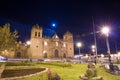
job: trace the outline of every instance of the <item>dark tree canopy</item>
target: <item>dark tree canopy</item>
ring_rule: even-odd
[[[17,43],[18,36],[18,32],[16,30],[12,32],[10,30],[10,24],[6,24],[1,27],[0,25],[0,51],[7,50],[14,50]]]

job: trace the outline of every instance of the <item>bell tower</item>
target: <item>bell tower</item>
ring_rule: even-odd
[[[43,45],[42,36],[42,28],[37,24],[33,26],[31,32],[31,40],[30,38],[31,43],[30,47],[31,53],[31,57],[34,58],[42,58]]]
[[[73,38],[73,34],[68,31],[64,34],[63,39],[63,41],[66,42],[66,47],[67,53],[66,57],[73,58],[74,56],[74,45]]]
[[[31,31],[31,38],[42,38],[42,27],[38,27],[40,26],[37,24],[35,25],[34,25]]]

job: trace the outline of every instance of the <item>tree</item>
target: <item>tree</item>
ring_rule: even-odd
[[[15,30],[14,32],[10,32],[10,24],[7,24],[3,25],[3,27],[0,27],[0,51],[9,50],[14,50],[16,46],[18,37],[19,37],[18,34],[19,33]]]

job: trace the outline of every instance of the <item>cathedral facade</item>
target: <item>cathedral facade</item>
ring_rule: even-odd
[[[67,32],[63,35],[63,39],[60,39],[57,34],[54,34],[54,36],[52,36],[52,38],[43,37],[43,31],[42,27],[41,27],[38,25],[34,25],[31,30],[31,37],[30,41],[31,43],[29,48],[30,52],[29,56],[31,57],[29,58],[42,58],[40,59],[46,58],[53,59],[68,58],[73,58],[74,56],[74,47],[73,38],[73,34],[69,32]]]

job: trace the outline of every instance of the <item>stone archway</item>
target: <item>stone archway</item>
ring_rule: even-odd
[[[63,57],[64,58],[66,58],[66,54],[64,52]]]
[[[55,48],[55,53],[54,54],[55,58],[59,58],[59,51],[56,49]]]
[[[47,53],[45,53],[44,56],[44,58],[47,58]]]

